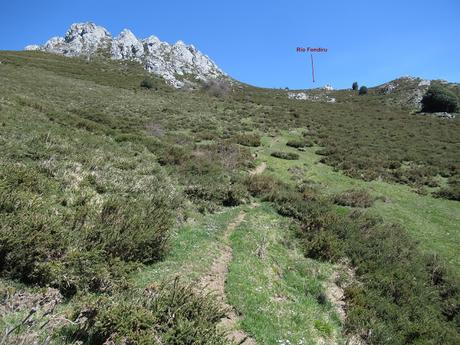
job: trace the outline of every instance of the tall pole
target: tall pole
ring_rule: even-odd
[[[315,78],[314,65],[313,55],[311,53],[311,57],[312,73],[313,83],[315,82]]]

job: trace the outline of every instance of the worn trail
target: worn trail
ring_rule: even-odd
[[[229,310],[227,317],[221,320],[219,327],[226,331],[228,340],[236,344],[243,344],[247,345],[256,344],[254,340],[245,333],[237,328],[238,316],[234,310],[227,302],[225,294],[225,285],[228,273],[228,268],[232,258],[232,247],[228,244],[230,235],[241,223],[247,214],[242,210],[238,215],[228,226],[225,231],[219,255],[215,260],[209,272],[201,279],[200,284],[205,291],[215,293],[219,302],[225,308]]]

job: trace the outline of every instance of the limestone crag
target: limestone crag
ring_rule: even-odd
[[[225,73],[207,56],[203,54],[192,45],[186,45],[182,40],[172,45],[153,36],[143,39],[138,39],[130,30],[125,29],[115,38],[104,28],[93,23],[78,23],[71,26],[64,37],[53,37],[43,45],[30,45],[24,48],[28,50],[38,50],[72,57],[81,56],[91,56],[99,54],[108,54],[113,60],[129,60],[136,61],[142,64],[146,70],[162,77],[172,86],[180,88],[195,81],[204,81],[226,77]]]

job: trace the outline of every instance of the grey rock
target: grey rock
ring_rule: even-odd
[[[431,84],[431,80],[425,80],[420,78],[408,76],[402,77],[381,85],[376,88],[381,93],[385,95],[390,95],[390,98],[394,97],[398,102],[415,109],[421,109],[421,100]]]
[[[119,36],[112,40],[111,47],[111,58],[119,60],[135,60],[141,62],[144,55],[144,46],[142,42],[138,40],[134,34],[128,29],[124,29]]]
[[[79,23],[72,25],[64,37],[54,37],[41,46],[37,45],[30,45],[24,48],[28,50],[38,50],[72,57],[79,56],[91,56],[103,52],[108,52],[111,58],[115,60],[131,60],[142,64],[147,71],[162,77],[171,85],[178,88],[184,87],[193,82],[204,81],[228,77],[210,58],[199,51],[192,45],[186,45],[182,40],[172,45],[153,36],[143,39],[138,39],[130,30],[125,29],[115,38],[104,28],[93,23]]]

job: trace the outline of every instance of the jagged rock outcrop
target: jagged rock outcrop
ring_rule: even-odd
[[[378,92],[388,96],[388,99],[396,103],[399,103],[405,106],[417,109],[421,109],[421,100],[431,84],[431,80],[426,80],[409,76],[405,76],[381,85],[377,87]]]
[[[179,88],[195,81],[204,81],[226,77],[225,73],[207,56],[203,54],[192,45],[187,45],[183,42],[179,41],[173,45],[162,41],[155,36],[151,36],[145,39],[138,39],[130,30],[125,29],[115,38],[104,28],[93,23],[78,23],[71,26],[64,37],[53,37],[43,45],[30,45],[24,48],[28,50],[38,50],[72,57],[79,56],[90,56],[98,54],[108,55],[114,60],[132,60],[141,63],[147,71],[162,77],[172,86]]]

